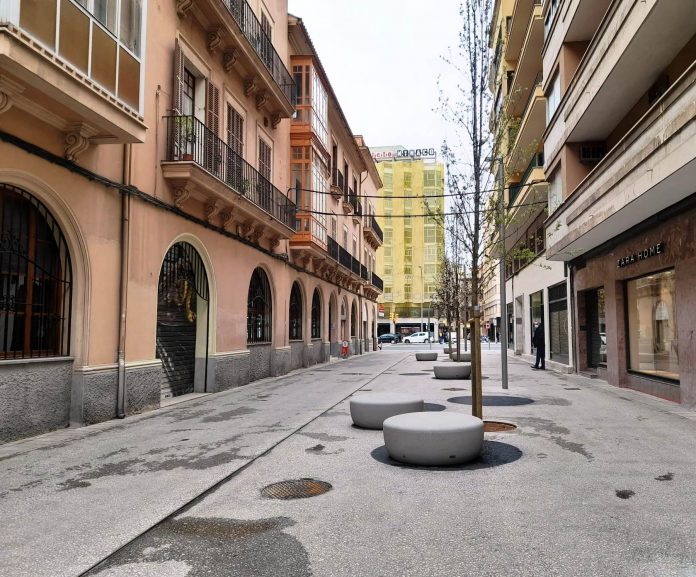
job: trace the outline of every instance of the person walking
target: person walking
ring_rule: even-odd
[[[533,369],[545,370],[545,341],[543,323],[540,321],[535,330],[533,336],[532,343],[536,349],[536,356],[535,365],[532,366]]]

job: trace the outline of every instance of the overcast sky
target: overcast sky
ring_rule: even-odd
[[[303,19],[353,132],[364,135],[367,146],[403,145],[409,148],[439,148],[448,130],[438,112],[434,111],[438,104],[438,76],[449,89],[457,84],[451,67],[441,60],[450,47],[455,48],[460,27],[459,0],[288,0],[290,13]]]

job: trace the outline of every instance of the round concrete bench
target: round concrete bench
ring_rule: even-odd
[[[450,353],[450,359],[456,362],[471,362],[471,353],[469,352],[460,351],[458,358],[457,357],[456,349]]]
[[[350,412],[354,424],[362,428],[375,429],[381,429],[385,419],[399,414],[423,411],[424,405],[423,399],[416,396],[396,393],[363,393],[350,398]]]
[[[462,363],[441,364],[433,366],[435,377],[438,379],[469,379],[471,375],[471,364],[462,362]]]
[[[437,352],[420,352],[415,354],[417,362],[418,361],[433,361],[437,360],[438,354]]]
[[[481,419],[468,415],[446,412],[424,412],[397,415],[384,421],[383,425],[385,445],[391,458],[404,463],[427,466],[458,465],[472,460],[479,456],[482,450],[484,435],[484,424]]]

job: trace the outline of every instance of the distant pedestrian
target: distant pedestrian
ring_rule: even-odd
[[[535,365],[532,366],[533,369],[545,370],[545,341],[543,323],[540,322],[535,329],[533,336],[532,343],[536,349],[536,356]]]

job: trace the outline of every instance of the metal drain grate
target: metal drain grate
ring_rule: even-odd
[[[285,500],[306,498],[316,496],[327,492],[332,489],[332,485],[329,483],[308,478],[293,480],[287,480],[271,484],[261,489],[261,496],[268,498]]]
[[[399,376],[424,376],[420,373],[399,373]],[[430,370],[429,372],[431,372]]]

